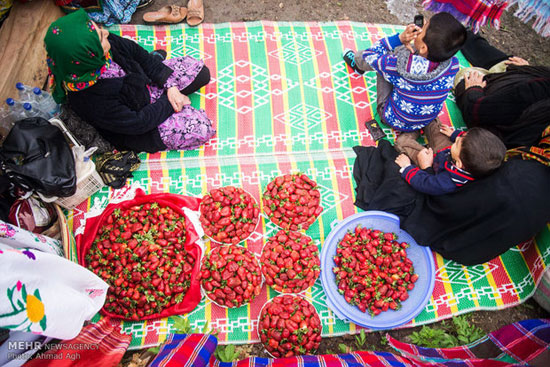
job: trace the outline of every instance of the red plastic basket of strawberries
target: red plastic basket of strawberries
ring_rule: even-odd
[[[184,207],[197,211],[200,203],[200,199],[174,194],[159,194],[145,195],[142,190],[137,190],[134,199],[115,204],[108,205],[100,216],[88,220],[84,234],[78,244],[79,263],[99,276],[110,285],[105,304],[100,313],[112,317],[137,321],[187,313],[194,309],[200,301],[200,266],[201,248],[195,243],[198,236],[192,224],[183,211]]]

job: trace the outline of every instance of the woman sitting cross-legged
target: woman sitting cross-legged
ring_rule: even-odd
[[[95,127],[101,135],[118,149],[151,152],[166,150],[186,150],[195,149],[207,142],[215,133],[210,120],[204,111],[193,108],[187,95],[195,92],[210,81],[210,72],[203,62],[187,56],[162,61],[161,57],[151,54],[134,42],[109,33],[90,20],[85,10],[79,10],[57,20],[50,26],[44,39],[47,53],[54,98],[57,103],[66,103],[81,118]]]
[[[481,36],[468,32],[467,39],[462,51],[467,60],[475,67],[461,69],[455,79],[455,92],[457,104],[463,115],[467,127],[481,127],[491,131],[503,141],[507,148],[514,148],[520,146],[530,146],[536,144],[540,139],[542,133],[547,127],[550,121],[548,117],[550,113],[550,67],[544,66],[530,66],[527,61],[517,57],[510,57],[500,50],[492,46]]]

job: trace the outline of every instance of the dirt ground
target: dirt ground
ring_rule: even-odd
[[[403,24],[399,19],[388,11],[385,0],[300,0],[296,1],[274,0],[221,0],[213,1],[205,0],[205,22],[213,23],[265,20],[280,21],[322,21],[345,20],[376,23]],[[507,53],[525,58],[532,64],[550,65],[550,38],[543,38],[536,33],[529,24],[525,24],[513,15],[513,10],[503,13],[500,30],[486,27],[481,30],[482,35],[491,43]],[[489,311],[475,312],[467,315],[468,321],[488,333],[512,322],[532,318],[542,318],[550,316],[531,299],[522,305],[498,311]],[[339,344],[344,344],[356,350],[355,337],[350,335],[341,337],[324,338],[317,354],[339,353]],[[132,18],[133,24],[145,24],[142,20],[143,13],[156,10],[167,4],[187,5],[187,1],[155,0],[151,5],[137,11]],[[373,332],[367,334],[367,341],[365,349],[392,351],[382,340],[386,332]],[[268,357],[260,344],[250,344],[238,347],[241,358],[249,356]],[[421,328],[417,327],[412,329],[392,330],[389,335],[405,341],[411,333]],[[127,352],[123,365],[127,366],[130,359],[139,357]],[[417,0],[416,10],[428,17],[430,13],[422,9]],[[139,366],[138,362],[133,366]]]
[[[204,0],[205,22],[212,23],[265,20],[280,21],[321,21],[348,20],[362,22],[394,24],[404,24],[399,19],[388,11],[385,0],[299,0],[295,1],[281,0]],[[517,17],[513,16],[514,8],[503,13],[500,30],[486,27],[481,30],[482,34],[491,44],[512,55],[516,55],[527,59],[531,64],[550,65],[550,38],[543,38],[532,29],[530,24],[524,24]],[[143,13],[156,10],[167,4],[176,4],[182,6],[187,5],[187,0],[155,0],[152,4],[135,12],[131,23],[144,24],[142,20]],[[423,10],[418,0],[416,6],[419,13],[429,16],[429,12]]]

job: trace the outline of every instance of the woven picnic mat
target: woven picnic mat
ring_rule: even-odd
[[[140,186],[148,193],[166,192],[201,196],[214,187],[232,185],[244,187],[259,201],[264,187],[277,175],[298,171],[305,172],[320,185],[324,211],[307,233],[321,247],[330,230],[340,221],[358,211],[353,204],[355,197],[352,169],[355,157],[350,147],[374,144],[363,123],[373,118],[376,105],[376,77],[373,71],[361,76],[350,73],[341,57],[344,48],[364,49],[381,37],[394,34],[404,28],[396,26],[346,22],[313,23],[254,22],[248,23],[204,24],[194,29],[182,25],[153,27],[126,25],[111,27],[111,32],[133,39],[148,50],[166,49],[170,58],[188,54],[204,60],[212,75],[211,83],[190,97],[193,105],[205,109],[217,128],[217,134],[206,146],[194,151],[174,151],[140,155],[142,163],[130,184]],[[530,297],[550,257],[550,230],[546,227],[537,238],[512,249],[495,260],[481,265],[465,267],[435,255],[436,279],[434,292],[424,311],[408,325],[429,323],[474,310],[495,310],[516,305]],[[200,329],[206,324],[218,331],[221,342],[244,343],[257,341],[256,324],[260,309],[267,300],[278,294],[265,286],[261,294],[249,305],[230,310],[219,307],[204,299],[194,311],[187,315],[193,327]],[[113,191],[105,187],[69,214],[70,224],[77,235],[83,232],[86,217],[98,215],[110,201],[119,200],[129,194],[129,188]],[[123,329],[133,335],[132,348],[156,345],[164,340],[174,322],[174,318],[143,322],[123,322]],[[357,325],[338,319],[326,306],[324,293],[319,279],[306,294],[319,312],[323,326],[323,336],[333,336],[357,332]],[[267,238],[278,230],[262,215],[261,224],[245,245],[258,255]],[[464,126],[460,113],[451,94],[440,117],[442,121],[460,128]],[[384,129],[390,140],[394,137],[392,130]],[[468,63],[460,56],[463,66]]]

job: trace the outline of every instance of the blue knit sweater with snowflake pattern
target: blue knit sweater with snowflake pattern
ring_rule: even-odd
[[[422,56],[411,54],[402,44],[399,38],[399,34],[379,40],[371,47],[363,51],[362,57],[368,63],[388,81],[393,85],[393,91],[385,106],[384,117],[385,121],[396,130],[403,131],[412,131],[421,129],[438,116],[453,85],[454,78],[459,69],[458,59],[454,57],[441,63],[432,62]]]

